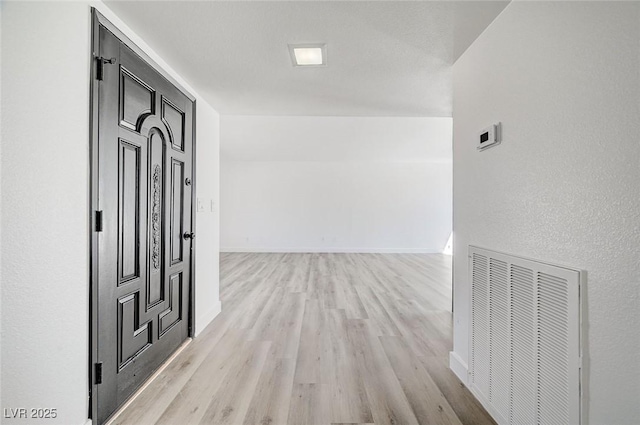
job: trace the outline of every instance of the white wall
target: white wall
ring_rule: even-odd
[[[640,65],[639,53],[640,27],[640,2],[513,2],[454,65],[454,286],[455,300],[454,355],[464,362],[468,359],[469,285],[467,250],[470,244],[583,269],[588,271],[587,296],[587,407],[589,424],[636,424],[640,415],[640,238]],[[498,120],[503,123],[503,144],[479,154],[474,145],[478,130]]]
[[[447,118],[284,117],[252,117],[222,116],[221,213],[221,246],[223,251],[298,252],[442,252],[451,230],[451,120]]]
[[[222,198],[221,233],[221,247],[222,251],[293,252],[441,252],[451,231],[451,163],[402,162],[237,162],[223,160],[221,172]]]
[[[167,65],[100,3],[76,2],[2,2],[2,159],[2,209],[1,213],[2,251],[2,345],[1,408],[58,408],[58,418],[46,423],[81,424],[86,422],[88,408],[89,256],[89,104],[90,4],[97,7],[162,66]],[[200,213],[197,217],[198,246],[196,326],[200,330],[214,314],[211,309],[218,304],[217,247],[217,213]],[[201,98],[197,96],[198,140],[199,155],[206,154],[217,165],[218,115]],[[218,181],[215,166],[208,169],[198,157],[197,196],[217,200]],[[36,419],[3,419],[3,423],[41,423]],[[188,88],[188,84],[174,74],[177,80]]]
[[[196,337],[206,327],[221,310],[221,305],[219,297],[219,283],[220,213],[219,209],[220,189],[220,125],[218,113],[199,97],[196,101],[196,190],[197,202],[203,206],[196,214],[196,246],[195,331]]]

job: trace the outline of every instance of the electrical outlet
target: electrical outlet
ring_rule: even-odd
[[[205,212],[205,203],[203,199],[201,198],[197,198],[197,212]]]

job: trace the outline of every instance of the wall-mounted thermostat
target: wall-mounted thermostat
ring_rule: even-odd
[[[484,129],[479,133],[477,143],[477,149],[481,151],[493,146],[495,146],[500,143],[501,135],[501,123],[497,123],[490,126]]]

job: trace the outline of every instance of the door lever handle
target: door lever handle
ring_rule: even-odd
[[[191,239],[191,240],[195,239],[195,233],[191,232],[186,232],[183,234],[183,238],[186,240]]]

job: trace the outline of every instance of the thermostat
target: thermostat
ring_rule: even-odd
[[[477,143],[477,149],[481,151],[496,145],[500,143],[501,123],[497,123],[490,126],[484,129],[479,133]]]

